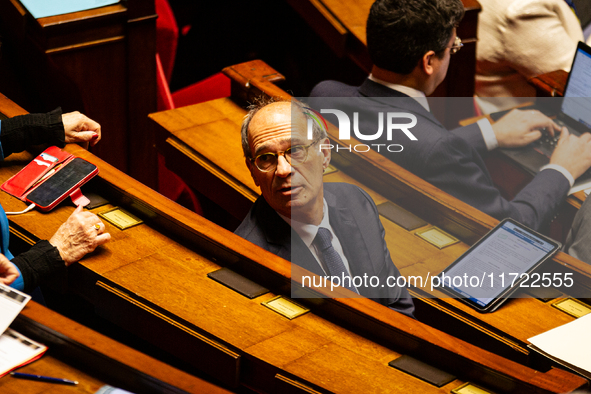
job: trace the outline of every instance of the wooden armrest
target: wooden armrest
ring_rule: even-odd
[[[536,95],[539,97],[562,97],[564,93],[564,89],[569,74],[563,70],[558,70],[552,72],[536,76],[527,81],[536,88]]]

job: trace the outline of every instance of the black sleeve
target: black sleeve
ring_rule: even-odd
[[[24,151],[28,146],[49,143],[61,147],[65,147],[65,133],[62,121],[62,113],[61,108],[58,108],[46,114],[30,114],[18,116],[8,119],[2,121],[0,127],[0,142],[5,159],[12,153]]]
[[[16,265],[21,272],[23,279],[25,292],[30,292],[38,286],[45,280],[52,275],[66,270],[66,266],[59,253],[58,249],[47,241],[43,240],[38,242],[28,251],[17,256],[11,262]]]

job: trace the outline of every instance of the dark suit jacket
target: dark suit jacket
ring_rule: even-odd
[[[361,295],[375,300],[409,316],[413,316],[414,306],[406,288],[390,287],[385,285],[388,276],[396,277],[400,275],[392,260],[384,238],[385,232],[380,222],[376,206],[368,195],[358,187],[342,183],[326,183],[323,188],[329,211],[330,223],[340,242],[351,269],[351,276],[378,276],[383,287],[374,288],[370,286],[358,288]],[[296,232],[260,197],[255,203],[248,215],[234,233],[287,260],[302,267],[311,272],[321,276],[325,275],[318,262]]]
[[[413,142],[401,132],[394,132],[392,141],[386,140],[386,133],[371,143],[400,144],[405,148],[399,153],[392,153],[381,149],[380,153],[401,166],[446,192],[490,215],[500,220],[506,217],[510,217],[536,230],[549,223],[565,198],[570,186],[567,179],[560,172],[550,169],[542,171],[511,201],[504,199],[493,183],[481,155],[486,154],[486,146],[479,128],[476,124],[450,131],[444,128],[436,118],[413,99],[401,93],[367,79],[360,87],[350,86],[334,81],[323,81],[312,90],[309,104],[314,107],[340,109],[349,114],[354,111],[359,112],[360,123],[359,128],[364,134],[376,133],[377,128],[377,112],[409,112],[417,116],[417,125],[410,130],[418,140]],[[353,102],[349,99],[338,99],[345,97],[365,97],[363,106]],[[336,122],[336,118],[331,114],[326,114],[327,121]],[[323,97],[316,100],[312,97]]]

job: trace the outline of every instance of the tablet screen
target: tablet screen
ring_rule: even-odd
[[[540,264],[549,257],[560,247],[559,243],[543,236],[514,221],[507,219],[502,222],[439,275],[446,289],[451,291],[478,309],[483,310],[500,297],[507,296],[515,286]]]

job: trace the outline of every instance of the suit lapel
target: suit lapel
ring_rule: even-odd
[[[325,189],[325,196],[329,209],[329,213],[330,223],[341,244],[344,253],[348,261],[352,276],[357,276],[362,277],[366,274],[369,276],[375,275],[371,258],[364,234],[360,232],[360,225],[356,220],[350,209],[346,208],[340,208],[336,203],[336,197]],[[363,289],[359,289],[362,295],[363,295]]]
[[[269,251],[305,269],[318,275],[324,275],[324,273],[316,260],[299,235],[264,201],[260,213],[263,218],[260,222],[262,226],[269,247]]]
[[[364,273],[371,276],[376,274],[373,269],[375,265],[371,262],[371,258],[365,236],[360,230],[361,226],[356,220],[350,209],[338,207],[336,196],[325,188],[324,194],[329,210],[330,223],[341,244],[351,270],[351,275],[363,277]],[[260,221],[269,247],[269,251],[315,274],[325,276],[324,272],[308,248],[297,233],[263,200],[259,213],[264,219]],[[362,296],[364,291],[360,289]]]
[[[290,227],[268,204],[261,196],[261,204],[257,216],[260,218],[259,223],[262,229],[267,242],[269,251],[287,260],[291,260],[291,244]]]

